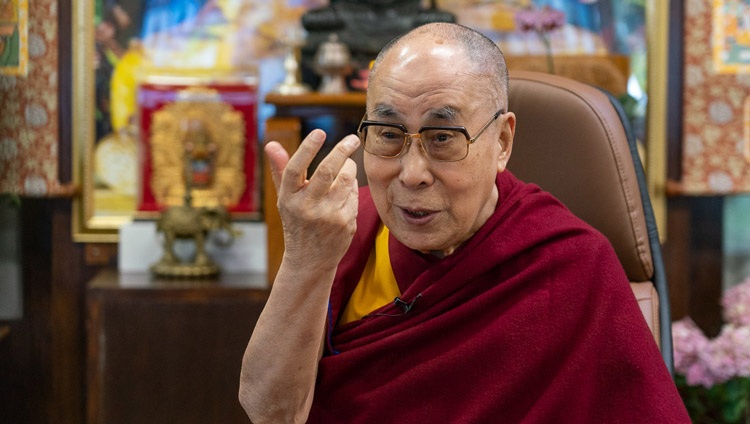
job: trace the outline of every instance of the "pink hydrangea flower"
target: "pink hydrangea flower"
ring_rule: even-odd
[[[731,363],[726,366],[732,370],[729,378],[734,376],[743,377],[750,377],[750,326],[741,326],[729,324],[723,327],[720,335],[715,339],[714,344],[716,344],[716,350],[721,350],[731,357]]]
[[[708,374],[702,382],[704,386],[708,387],[725,382],[736,375],[736,347],[734,343],[734,338],[735,328],[730,325],[723,327],[719,336],[709,342],[705,349],[699,353],[699,359]]]
[[[722,302],[724,319],[728,322],[737,325],[746,326],[750,326],[750,277],[743,282],[728,289],[724,293],[722,297]]]
[[[739,410],[747,397],[747,383],[750,378],[750,277],[742,283],[725,291],[722,300],[724,318],[726,322],[718,336],[709,340],[689,317],[673,322],[672,329],[674,346],[675,372],[685,378],[677,380],[681,388],[691,398],[696,395],[706,400],[701,408],[691,409],[691,416],[714,419],[718,417],[726,417],[725,412]],[[717,386],[723,387],[719,390],[712,390]],[[689,408],[692,403],[686,402]],[[734,393],[728,397],[729,392]]]
[[[734,377],[750,377],[750,325],[745,324],[750,294],[749,278],[745,283],[727,291],[723,299],[723,304],[730,312],[725,312],[727,318],[730,322],[722,327],[720,334],[715,339],[708,339],[696,324],[688,317],[682,319],[673,323],[672,330],[674,350],[674,367],[676,372],[685,376],[687,384],[694,386],[700,385],[708,388],[726,381]]]
[[[704,362],[698,361],[691,364],[686,370],[683,375],[684,375],[687,383],[692,386],[703,386],[709,389],[714,383],[714,378]]]
[[[672,327],[672,331],[674,351],[674,363],[675,371],[679,373],[687,376],[689,369],[697,362],[699,362],[699,356],[700,352],[704,351],[709,343],[709,341],[697,325],[688,317],[687,317],[673,323]]]

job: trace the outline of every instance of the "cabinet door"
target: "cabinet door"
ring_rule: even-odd
[[[194,288],[181,290],[163,289],[136,290],[122,289],[88,289],[88,422],[112,424],[123,423],[201,423],[248,423],[247,418],[237,399],[242,354],[267,297],[266,291],[231,288],[209,290]]]

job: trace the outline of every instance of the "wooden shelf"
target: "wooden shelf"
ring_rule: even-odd
[[[349,92],[341,94],[324,94],[313,92],[308,94],[296,95],[284,95],[272,93],[266,96],[265,101],[276,106],[297,107],[332,107],[364,107],[366,96],[365,92]]]

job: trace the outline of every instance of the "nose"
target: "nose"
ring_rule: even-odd
[[[419,134],[409,134],[406,150],[399,158],[401,167],[399,175],[399,180],[406,186],[410,188],[415,188],[432,184],[434,180],[430,167],[431,162],[426,153],[422,144]],[[414,144],[418,144],[419,148],[411,149]]]

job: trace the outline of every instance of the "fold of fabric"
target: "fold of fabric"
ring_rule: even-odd
[[[390,242],[391,261],[402,294],[399,303],[388,304],[360,320],[340,326],[335,324],[366,263],[380,221],[367,188],[361,190],[357,234],[339,268],[330,299],[328,350],[320,362],[310,423],[469,423],[554,422],[661,423],[690,422],[685,409],[646,324],[613,249],[605,237],[573,215],[560,202],[534,185],[523,183],[507,171],[499,174],[496,181],[500,195],[495,213],[476,234],[450,256],[440,259],[413,251],[393,238]]]

